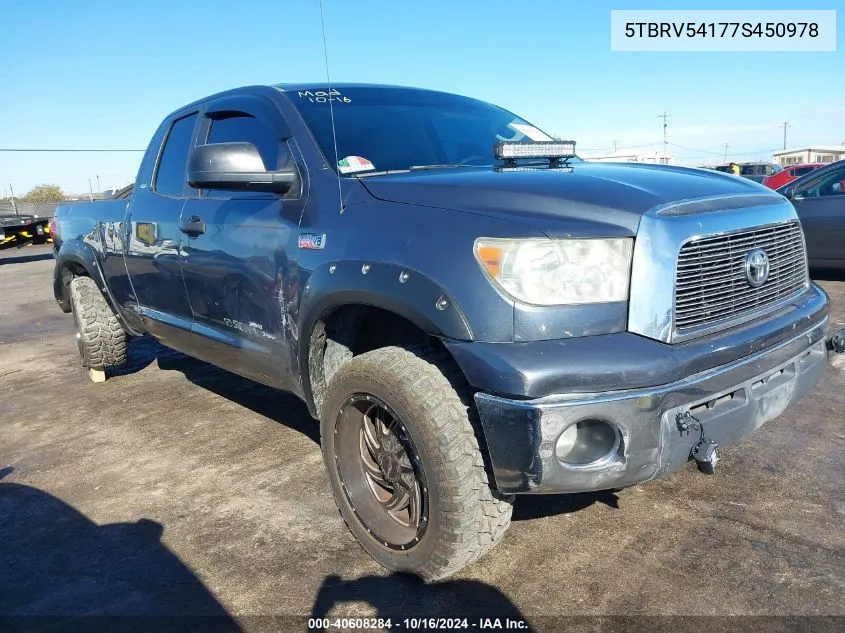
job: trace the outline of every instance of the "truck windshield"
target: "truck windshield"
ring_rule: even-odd
[[[486,166],[494,164],[493,147],[497,141],[530,141],[553,140],[550,136],[513,114],[499,107],[474,99],[432,91],[400,88],[350,87],[337,86],[332,91],[313,89],[290,89],[286,91],[302,116],[330,164],[334,163],[341,174],[349,175],[429,167]],[[337,156],[334,149],[329,98],[333,109],[337,145]]]

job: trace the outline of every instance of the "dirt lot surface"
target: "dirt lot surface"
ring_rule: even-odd
[[[519,497],[511,530],[498,548],[453,579],[431,586],[383,571],[355,543],[336,511],[322,465],[317,426],[297,400],[139,338],[131,344],[131,364],[102,384],[92,384],[77,359],[71,317],[61,313],[52,296],[52,258],[45,248],[0,253],[0,615],[26,629],[38,621],[8,617],[39,615],[212,615],[233,630],[305,628],[305,620],[255,616],[365,615],[518,618],[544,629],[560,623],[548,616],[601,615],[845,615],[845,358],[838,356],[814,394],[740,444],[724,449],[717,475],[704,477],[691,465],[670,478],[619,491],[561,497]],[[833,326],[845,328],[845,280],[820,281],[831,297]]]

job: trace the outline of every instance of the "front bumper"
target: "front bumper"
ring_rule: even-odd
[[[497,488],[504,493],[568,493],[624,487],[662,476],[680,469],[689,459],[693,446],[704,436],[721,445],[735,442],[778,415],[810,391],[824,374],[827,362],[826,333],[829,321],[826,317],[801,333],[763,351],[662,386],[591,394],[554,395],[530,400],[515,400],[478,392],[475,397],[486,440]],[[613,454],[593,465],[571,466],[559,461],[555,454],[556,442],[566,428],[577,421],[588,420],[605,420],[617,428],[620,442]],[[679,428],[678,417],[689,411],[701,424],[702,432],[684,432]]]

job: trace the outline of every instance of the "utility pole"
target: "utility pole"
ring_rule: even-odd
[[[727,153],[729,145],[727,142],[724,147],[725,147],[723,162],[727,163]]]
[[[19,215],[18,210],[16,204],[14,191],[11,181],[9,184],[9,188],[11,195],[11,201],[14,212],[17,217]]]
[[[783,124],[778,127],[782,127],[784,131],[783,136],[783,149],[786,150],[787,136],[787,129],[790,125],[789,122],[784,122]]]
[[[667,121],[672,115],[668,114],[664,111],[663,115],[657,115],[658,117],[663,119],[663,147],[664,145],[663,154],[663,164],[668,164],[668,142],[667,137],[668,129],[668,125]]]

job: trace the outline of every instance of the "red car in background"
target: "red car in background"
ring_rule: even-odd
[[[799,164],[786,167],[783,170],[764,179],[762,184],[771,189],[777,189],[794,180],[826,165],[825,163],[808,163],[806,164]]]

